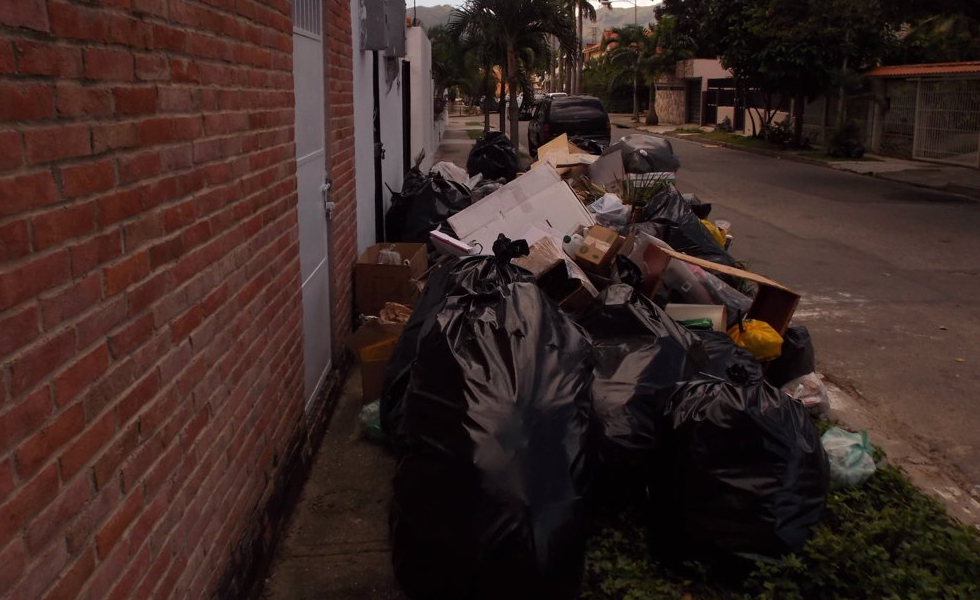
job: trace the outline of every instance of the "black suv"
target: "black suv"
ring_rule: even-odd
[[[594,96],[576,95],[568,96],[546,97],[537,104],[528,128],[528,145],[531,155],[536,158],[539,147],[564,133],[570,138],[578,138],[595,142],[603,148],[610,143],[610,123],[608,115],[600,100]]]

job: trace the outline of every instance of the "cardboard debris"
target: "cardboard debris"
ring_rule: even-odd
[[[746,317],[766,322],[781,335],[785,332],[794,313],[800,298],[800,294],[768,278],[744,270],[715,263],[652,244],[644,250],[644,260],[656,282],[668,263],[673,258],[699,266],[705,269],[749,280],[758,284],[758,290]]]
[[[573,312],[583,309],[588,306],[599,293],[582,270],[564,251],[552,237],[546,237],[531,245],[529,256],[513,259],[511,263],[528,270],[534,275],[543,291],[558,304],[560,308]]]
[[[576,252],[575,261],[585,271],[605,276],[607,275],[615,255],[625,239],[615,231],[598,225],[590,229]]]
[[[405,325],[401,323],[383,324],[376,320],[372,320],[361,327],[348,337],[346,344],[354,353],[361,364],[361,374],[363,393],[362,399],[365,404],[379,398],[382,392],[384,372],[387,364],[401,335]]]
[[[395,302],[409,306],[413,306],[420,290],[417,280],[428,267],[428,260],[425,244],[411,243],[382,243],[368,247],[354,266],[355,300],[359,313],[369,315],[377,315],[386,302]],[[378,256],[384,249],[391,249],[398,253],[402,259],[401,264],[378,264]]]
[[[491,255],[493,243],[501,233],[511,239],[525,239],[531,226],[560,237],[575,231],[580,227],[595,225],[595,220],[552,166],[546,164],[533,169],[447,220],[461,241],[467,245],[476,248],[478,254]]]
[[[599,158],[570,143],[566,134],[562,134],[538,148],[538,161],[532,164],[532,169],[547,163],[555,168],[559,174],[564,175],[570,167],[589,165],[596,162]]]

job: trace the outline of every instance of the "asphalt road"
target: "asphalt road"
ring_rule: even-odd
[[[682,164],[677,174],[677,187],[713,204],[711,218],[731,221],[734,238],[731,253],[754,270],[798,291],[803,295],[793,323],[807,325],[814,340],[819,371],[858,399],[882,424],[927,457],[967,490],[980,490],[980,204],[958,196],[822,167],[674,139],[670,140]],[[613,128],[612,142],[636,130]],[[521,123],[521,146],[526,152],[526,123]]]

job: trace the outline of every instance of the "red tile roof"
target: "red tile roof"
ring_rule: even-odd
[[[937,75],[962,74],[980,74],[980,61],[968,61],[966,62],[959,62],[924,64],[884,66],[875,68],[865,72],[864,76],[875,77],[911,77]]]

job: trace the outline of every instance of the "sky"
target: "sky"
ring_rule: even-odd
[[[433,6],[442,5],[461,6],[465,0],[405,0],[409,9],[413,6],[413,2],[418,6]],[[614,0],[615,7],[630,7],[632,4],[632,0]],[[638,6],[648,6],[656,3],[648,0],[637,0]],[[599,5],[598,0],[590,0],[598,9]]]

